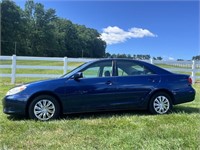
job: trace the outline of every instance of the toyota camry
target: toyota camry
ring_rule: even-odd
[[[85,63],[60,78],[29,83],[10,89],[7,93],[3,100],[3,111],[7,114],[20,114],[33,119],[45,121],[58,118],[62,114],[66,114],[86,112],[109,111],[123,110],[146,109],[153,114],[164,114],[169,113],[174,105],[192,101],[195,99],[195,91],[191,86],[192,81],[189,75],[175,74],[154,65],[141,61],[126,59],[116,59],[102,59]]]

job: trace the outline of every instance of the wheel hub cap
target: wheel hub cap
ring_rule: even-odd
[[[164,96],[158,96],[154,101],[153,107],[154,105],[154,110],[159,114],[163,114],[167,112],[169,110],[170,104],[168,98]]]
[[[36,117],[40,120],[48,120],[54,115],[55,111],[55,107],[53,103],[49,100],[46,100],[45,99],[38,101],[35,105],[34,109],[34,113]]]

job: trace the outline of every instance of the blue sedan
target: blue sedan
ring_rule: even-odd
[[[175,74],[153,65],[145,62],[127,59],[103,59],[86,63],[73,70],[67,74],[57,79],[40,81],[25,84],[14,88],[8,91],[3,101],[3,111],[7,114],[17,114],[26,115],[33,119],[45,121],[58,118],[61,114],[65,114],[85,112],[108,111],[121,110],[148,109],[153,114],[165,114],[171,111],[173,105],[179,104],[192,101],[195,99],[195,90],[191,87],[192,79],[187,75],[179,74]]]

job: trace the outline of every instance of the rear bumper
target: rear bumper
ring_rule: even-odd
[[[4,96],[3,103],[3,112],[6,114],[21,115],[25,115],[26,109],[26,101],[25,101],[22,99],[18,97],[18,98],[14,96],[6,96],[5,98]]]
[[[190,89],[186,89],[182,91],[176,92],[174,94],[174,105],[184,103],[193,101],[195,99],[195,95],[196,93],[194,89],[192,88],[188,88]]]

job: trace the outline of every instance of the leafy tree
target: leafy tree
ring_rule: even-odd
[[[134,53],[133,58],[133,59],[137,59],[137,57]]]
[[[194,56],[193,55],[192,60],[200,60],[200,55],[196,55],[198,56]]]
[[[153,60],[162,60],[163,58],[159,56],[160,57],[153,57]]]
[[[18,45],[21,41],[18,40],[22,38],[20,31],[24,28],[21,19],[21,14],[22,10],[17,6],[15,4],[13,1],[3,0],[2,0],[1,5],[1,41],[2,47],[1,47],[3,51],[2,50],[2,55],[13,55],[11,54],[15,53],[15,47],[16,41]]]
[[[163,58],[159,56],[158,58],[157,56],[157,60],[162,60]]]
[[[77,31],[79,36],[80,44],[81,45],[80,49],[83,50],[83,55],[87,57],[98,57],[96,58],[103,57],[105,55],[105,51],[106,45],[105,41],[103,41],[99,38],[100,36],[100,34],[95,29],[87,28],[84,26],[76,25]],[[79,54],[81,54],[80,52]]]
[[[6,0],[2,0],[1,5],[1,10],[2,24],[1,29],[2,33],[2,37],[1,41],[2,45],[3,55],[12,55],[17,42],[17,55],[47,56],[55,56],[82,57],[104,57],[105,53],[106,43],[99,38],[100,34],[94,29],[88,28],[82,25],[73,24],[70,20],[63,19],[56,16],[56,11],[53,9],[45,9],[44,5],[40,3],[36,3],[32,0],[26,1],[24,10],[20,9],[13,1]]]
[[[110,58],[111,56],[111,54],[107,52],[106,54],[105,52],[105,58]]]
[[[185,61],[182,59],[177,59],[177,61]]]
[[[55,10],[51,9],[45,10],[43,5],[39,3],[36,3],[34,8],[35,8],[33,15],[33,20],[35,20],[31,22],[35,23],[31,26],[33,26],[32,35],[32,47],[33,55],[44,56],[54,56],[57,54],[52,50],[56,49],[56,45],[54,33],[55,25],[54,27],[53,21],[56,19]]]

